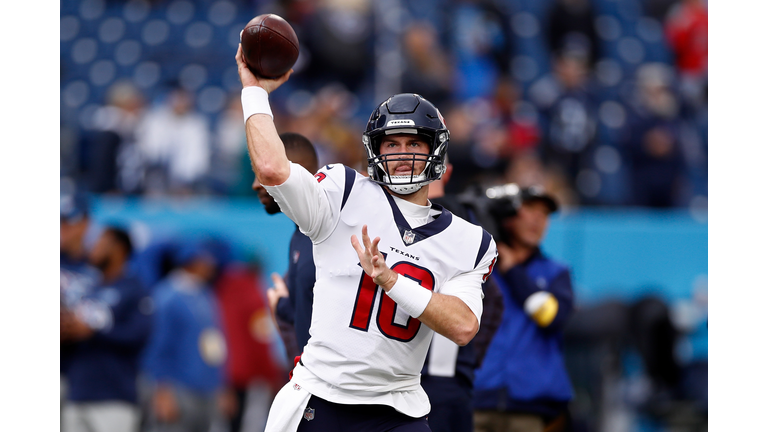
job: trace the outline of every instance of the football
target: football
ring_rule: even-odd
[[[241,35],[241,43],[245,60],[252,72],[257,75],[269,78],[275,78],[281,76],[293,66],[298,58],[299,52],[299,43],[296,33],[288,22],[280,16],[273,14],[263,14],[252,19],[245,27]]]

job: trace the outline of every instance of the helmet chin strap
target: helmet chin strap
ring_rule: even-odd
[[[403,195],[409,195],[418,191],[427,183],[416,183],[418,184],[399,185],[395,185],[391,184],[387,185],[390,190],[398,194]]]
[[[424,186],[430,183],[435,180],[426,180],[411,184],[402,184],[392,183],[391,180],[400,178],[405,179],[410,179],[410,176],[390,176],[390,183],[386,185],[390,190],[396,193],[403,195],[408,195],[414,193],[418,191]]]

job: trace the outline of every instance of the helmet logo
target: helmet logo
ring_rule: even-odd
[[[446,123],[444,118],[440,112],[439,109],[435,108],[437,112],[439,118],[443,126],[443,127],[447,127]]]
[[[415,122],[413,120],[409,119],[400,119],[398,120],[391,120],[387,123],[386,127],[399,126],[415,126]]]

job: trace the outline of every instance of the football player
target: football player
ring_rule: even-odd
[[[239,47],[236,59],[243,88],[242,95],[248,150],[257,177],[287,216],[312,240],[316,270],[313,310],[309,339],[287,385],[276,396],[269,415],[266,431],[356,431],[363,430],[430,431],[425,417],[430,411],[429,399],[420,385],[420,373],[434,330],[459,345],[466,345],[478,331],[482,308],[482,284],[492,270],[496,257],[496,246],[490,234],[428,201],[428,185],[444,173],[449,132],[439,111],[429,101],[416,94],[397,94],[382,102],[372,113],[362,138],[368,156],[368,178],[341,164],[327,165],[314,174],[288,160],[272,119],[268,96],[289,78],[291,71],[276,79],[259,78],[249,71]]]

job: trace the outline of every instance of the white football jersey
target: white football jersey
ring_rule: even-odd
[[[396,303],[364,273],[350,239],[354,235],[361,239],[362,226],[367,225],[370,238],[381,237],[379,248],[393,270],[430,290],[462,298],[480,322],[482,310],[482,283],[496,260],[496,246],[491,236],[480,227],[469,223],[436,205],[432,206],[428,224],[410,227],[397,204],[397,200],[382,187],[351,169],[339,164],[325,166],[314,177],[300,166],[292,163],[290,178],[282,185],[266,188],[283,210],[313,240],[316,277],[310,337],[301,357],[305,369],[293,376],[313,394],[336,403],[384,403],[416,418],[429,412],[428,400],[420,385],[420,374],[433,334],[432,330],[397,307]],[[403,392],[393,398],[392,392]]]

